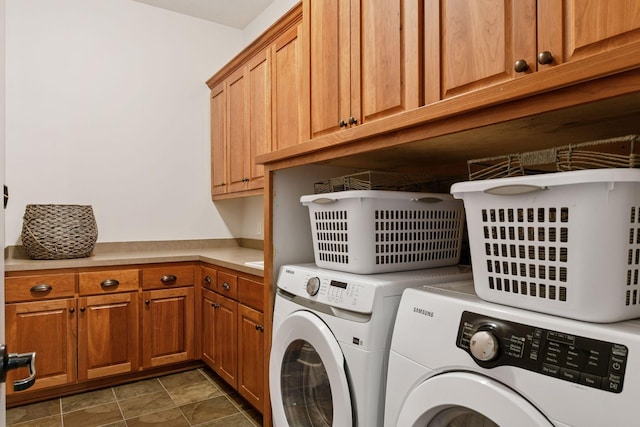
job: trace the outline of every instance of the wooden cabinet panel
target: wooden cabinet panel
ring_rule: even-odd
[[[276,40],[272,49],[272,101],[273,127],[272,150],[277,150],[293,146],[309,139],[309,123],[308,96],[304,97],[305,91],[303,73],[309,71],[303,67],[302,34],[302,24],[298,24],[287,31]]]
[[[217,270],[206,266],[201,267],[202,284],[203,288],[213,291],[216,289],[217,281]]]
[[[224,82],[212,88],[210,97],[211,145],[211,195],[222,194],[227,191],[227,156],[226,133],[226,88]]]
[[[139,270],[134,269],[128,270],[119,270],[88,272],[82,272],[78,274],[79,288],[80,295],[85,295],[100,294],[118,292],[128,292],[137,290],[139,286]]]
[[[15,276],[5,278],[5,300],[7,303],[34,300],[73,297],[76,289],[76,279],[74,273],[52,274]]]
[[[6,341],[7,347],[13,353],[36,352],[36,382],[29,390],[37,390],[49,387],[74,383],[76,379],[76,299],[58,299],[52,300],[10,304],[5,305]],[[8,385],[16,380],[28,377],[28,368],[20,368],[8,372],[7,379]],[[7,394],[13,394],[12,387],[7,387]]]
[[[247,184],[247,188],[264,188],[264,166],[257,164],[255,160],[257,156],[264,154],[271,151],[272,120],[271,107],[271,49],[265,49],[253,57],[248,63],[247,67],[248,83],[248,98],[247,113],[249,149],[244,156]]]
[[[142,312],[143,356],[143,367],[147,368],[184,361],[192,360],[194,356],[194,291],[192,287],[183,287],[181,288],[147,291],[142,293],[144,304]]]
[[[168,264],[160,267],[150,267],[142,269],[142,285],[144,290],[153,289],[161,289],[185,286],[193,286],[195,282],[195,271],[193,265]]]
[[[260,311],[264,311],[264,286],[262,281],[254,280],[244,277],[238,277],[238,300],[240,303]]]
[[[238,392],[262,413],[264,410],[264,355],[264,316],[262,313],[240,304],[238,312]]]
[[[209,367],[215,370],[217,365],[215,333],[215,316],[217,304],[217,298],[216,294],[208,290],[204,289],[202,292],[202,303],[201,307],[202,315],[202,328],[201,332],[202,342],[202,359]]]
[[[216,300],[218,305],[215,309],[215,316],[214,325],[215,335],[216,357],[217,362],[215,370],[223,379],[235,388],[237,388],[237,339],[237,303],[233,300],[217,294]]]
[[[227,80],[227,118],[226,123],[228,139],[227,144],[229,153],[228,157],[229,185],[228,191],[231,192],[241,191],[245,189],[245,180],[250,172],[245,168],[248,163],[245,159],[249,154],[248,125],[246,114],[246,107],[248,104],[248,98],[247,81],[244,68],[241,68],[230,76]]]
[[[215,290],[222,295],[229,298],[233,299],[237,299],[238,291],[238,279],[237,275],[228,272],[218,271],[217,276],[217,281]]]
[[[78,321],[78,380],[88,380],[116,374],[132,372],[137,371],[139,364],[139,344],[138,337],[139,325],[138,294],[132,292],[104,295],[79,298],[78,303],[79,308]]]

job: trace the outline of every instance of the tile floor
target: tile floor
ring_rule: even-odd
[[[187,427],[253,427],[262,425],[262,416],[214,373],[207,368],[203,368],[99,390],[9,409],[7,413],[7,427],[141,427],[146,426]]]

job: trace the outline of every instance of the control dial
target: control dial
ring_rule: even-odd
[[[309,279],[308,280],[306,286],[306,290],[309,295],[311,296],[315,296],[318,292],[320,288],[320,279],[317,277],[313,277]]]
[[[499,345],[497,337],[490,331],[482,330],[474,333],[470,341],[470,350],[473,357],[477,360],[487,362],[495,359],[498,355],[499,349]]]

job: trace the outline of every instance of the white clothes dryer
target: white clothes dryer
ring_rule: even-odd
[[[389,359],[385,421],[386,427],[435,426],[511,426],[526,427],[555,426],[590,427],[638,425],[637,400],[640,395],[640,320],[598,325],[485,302],[474,294],[472,280],[435,287],[405,290],[398,311]]]
[[[279,275],[275,300],[272,344],[269,367],[270,389],[273,422],[276,427],[324,426],[345,427],[374,427],[383,425],[386,369],[392,330],[402,291],[408,287],[467,279],[471,278],[471,268],[458,266],[370,275],[359,275],[317,268],[314,264],[282,266]]]

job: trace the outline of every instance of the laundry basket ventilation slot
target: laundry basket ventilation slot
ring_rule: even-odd
[[[489,289],[531,297],[561,301],[567,301],[569,228],[569,207],[550,207],[546,208],[523,208],[481,209],[488,281]]]
[[[334,263],[349,263],[348,228],[348,212],[345,210],[337,211],[322,211],[314,213],[315,221],[318,255],[322,261]]]
[[[639,295],[640,282],[640,207],[631,207],[630,214],[630,222],[629,239],[627,279],[626,286],[627,287],[625,305],[640,305],[640,293]]]

